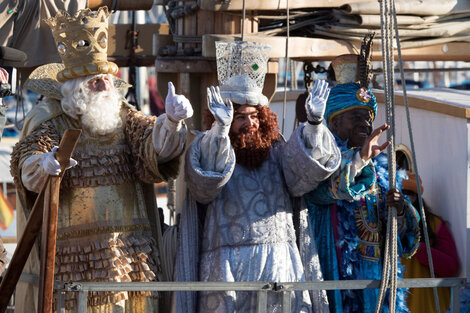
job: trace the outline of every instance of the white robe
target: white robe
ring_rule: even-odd
[[[248,281],[281,282],[295,282],[321,279],[321,273],[313,241],[301,231],[298,246],[294,224],[293,197],[299,197],[313,189],[336,170],[340,161],[340,154],[332,135],[324,125],[301,125],[287,143],[277,142],[273,144],[269,157],[261,166],[255,169],[248,169],[236,163],[235,155],[228,136],[219,136],[216,127],[198,136],[190,147],[186,157],[186,178],[191,199],[204,206],[201,248],[189,247],[188,240],[197,240],[187,224],[195,211],[195,206],[187,202],[180,227],[181,243],[178,258],[179,262],[191,261],[191,253],[199,254],[199,265],[188,270],[183,263],[178,263],[178,280],[223,281],[231,282]],[[199,312],[256,312],[256,292],[200,292],[199,297]],[[312,312],[312,304],[317,311],[327,312],[328,306],[324,292],[293,292],[292,312]],[[282,298],[281,293],[270,292],[268,296],[268,313],[281,311]],[[182,292],[177,299],[177,309],[181,312],[194,312],[194,294],[185,300]],[[300,213],[300,228],[305,230],[309,220]],[[191,277],[188,273],[191,269],[196,271],[196,277]],[[186,300],[193,303],[187,306]]]

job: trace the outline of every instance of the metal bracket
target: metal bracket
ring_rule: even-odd
[[[83,290],[82,285],[79,283],[66,283],[64,287],[65,290],[68,291],[79,291]]]

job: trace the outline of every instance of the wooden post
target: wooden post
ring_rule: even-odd
[[[52,313],[54,275],[56,248],[57,226],[59,199],[60,183],[63,177],[70,158],[75,148],[82,130],[73,130],[67,130],[55,156],[61,167],[61,172],[59,176],[51,176],[48,181],[45,190],[43,223],[42,224],[41,253],[40,258],[41,265],[40,270],[39,290],[38,309],[38,313]]]
[[[23,234],[18,243],[8,268],[0,286],[0,313],[4,313],[6,310],[11,297],[33,246],[43,224],[43,215],[46,215],[48,220],[55,216],[55,224],[51,228],[55,228],[55,232],[49,232],[46,243],[54,244],[47,255],[53,260],[45,260],[41,257],[41,278],[39,284],[40,297],[38,302],[39,312],[44,312],[42,307],[46,305],[44,301],[45,297],[51,297],[46,299],[51,305],[47,307],[52,311],[52,296],[53,280],[55,257],[55,238],[49,238],[56,234],[57,222],[57,212],[51,212],[49,208],[45,209],[44,206],[45,199],[51,195],[47,193],[51,189],[50,179],[48,179],[45,185],[37,197],[28,220]],[[81,130],[67,130],[64,134],[57,152],[56,157],[61,165],[62,170],[57,184],[58,186],[65,171],[64,160],[69,160],[78,141]],[[49,202],[58,203],[58,192],[56,200],[46,200]],[[47,269],[47,276],[45,276],[44,269]],[[54,254],[49,256],[53,249]],[[52,186],[58,190],[59,186],[56,187]],[[43,237],[47,237],[44,233]]]

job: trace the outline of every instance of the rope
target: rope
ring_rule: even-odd
[[[17,90],[15,96],[14,94],[14,98],[16,102],[15,114],[15,118],[14,122],[15,126],[18,130],[22,130],[26,114],[25,110],[23,94],[24,90],[23,89],[23,79],[22,74],[19,70],[17,77]],[[18,115],[19,111],[20,107],[22,111],[22,118],[20,122],[18,119]]]
[[[412,128],[406,87],[404,73],[402,56],[396,17],[395,3],[393,2],[392,10],[393,15],[395,24],[395,33],[397,44],[397,50],[400,73],[400,75],[402,82],[403,94],[405,105],[408,129],[410,141],[411,152],[412,156],[412,160],[415,170],[419,205],[419,209],[422,221],[425,240],[426,249],[428,260],[430,270],[431,278],[435,278],[435,274],[431,252],[427,225],[422,196],[421,191],[421,184],[419,179],[419,175],[416,157]],[[439,299],[436,287],[433,287],[433,291],[436,309],[437,313],[440,313],[440,306]]]
[[[244,39],[244,27],[246,15],[245,0],[243,0],[242,17],[242,23],[241,28],[242,26],[241,33],[241,41],[245,40]]]
[[[176,180],[172,178],[168,180],[167,189],[167,196],[168,200],[167,203],[167,207],[170,212],[169,225],[175,225],[176,223]]]
[[[289,28],[290,21],[289,23],[290,15],[289,2],[290,1],[286,0],[286,5],[287,35],[286,42],[285,55],[286,53],[285,70],[284,87],[283,108],[282,122],[281,133],[284,134],[285,121],[286,115],[287,90],[287,75],[289,67],[289,55],[288,51],[289,49],[290,27]]]
[[[119,0],[113,0],[112,3],[111,7],[111,11],[113,12],[117,10],[119,6]]]
[[[390,143],[388,150],[389,190],[396,190],[396,168],[394,134],[395,125],[394,118],[394,95],[393,62],[394,58],[393,53],[393,26],[394,20],[391,19],[392,12],[391,7],[392,0],[379,0],[380,4],[381,32],[383,57],[384,79],[385,85],[384,89],[385,95],[386,121],[389,126],[390,124],[390,129],[387,133],[387,138]],[[396,306],[397,278],[397,261],[398,257],[397,250],[397,213],[395,207],[389,207],[388,210],[385,249],[384,253],[382,277],[378,300],[375,313],[380,313],[386,293],[387,285],[390,289],[390,305],[389,309],[390,313],[394,313]]]

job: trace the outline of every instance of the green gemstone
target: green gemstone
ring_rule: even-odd
[[[252,67],[253,70],[256,71],[259,69],[259,66],[255,63]]]

